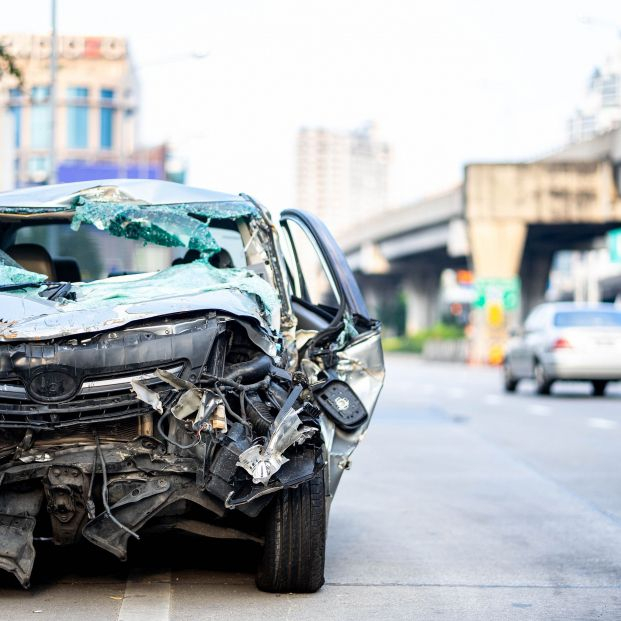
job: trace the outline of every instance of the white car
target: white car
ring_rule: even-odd
[[[588,305],[564,302],[543,304],[535,308],[526,319],[523,329],[516,332],[508,344],[503,367],[505,391],[514,392],[520,379],[535,378],[537,394],[549,394],[553,382],[560,380],[592,382],[594,394],[600,396],[604,394],[608,382],[621,380],[621,309],[613,304]]]

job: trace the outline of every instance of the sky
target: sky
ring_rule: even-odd
[[[395,0],[108,0],[104,2],[57,0],[59,34],[128,36],[141,87],[141,137],[145,145],[168,141],[188,163],[188,183],[221,191],[250,193],[275,211],[295,205],[295,146],[297,130],[303,126],[319,126],[348,131],[372,119],[393,150],[389,200],[397,206],[451,186],[460,181],[465,162],[530,160],[565,144],[567,119],[580,103],[592,70],[620,45],[621,3],[617,0],[523,0],[511,3],[500,0],[437,0],[430,2]],[[2,13],[3,32],[45,33],[49,31],[50,0],[20,0]]]

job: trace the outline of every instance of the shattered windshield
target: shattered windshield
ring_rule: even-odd
[[[249,265],[246,249],[257,226],[258,209],[247,201],[156,205],[86,200],[79,196],[72,206],[73,216],[69,222],[29,219],[4,222],[0,260],[0,286],[9,285],[14,296],[54,300],[57,312],[87,311],[133,305],[185,295],[190,296],[225,290],[241,292],[246,299],[247,309],[253,306],[273,329],[279,324],[280,300],[267,275],[265,261],[258,266]],[[56,296],[47,295],[50,284],[35,289],[17,288],[21,284],[32,286],[46,283],[64,282],[73,283]]]
[[[134,239],[112,236],[105,230],[100,230],[91,224],[82,224],[76,232],[69,223],[24,225],[17,230],[13,242],[14,246],[35,245],[46,249],[52,258],[55,266],[55,281],[88,282],[116,276],[159,271],[174,265],[191,262],[201,256],[200,252],[182,247],[163,246]],[[218,267],[247,267],[247,262],[242,237],[233,222],[229,229],[213,223],[210,232],[222,250],[209,258]]]
[[[168,247],[183,247],[190,250],[196,250],[208,258],[221,249],[211,230],[209,225],[212,218],[236,220],[246,216],[257,215],[257,209],[249,203],[198,203],[167,205],[146,205],[88,201],[78,197],[75,206],[75,215],[72,221],[72,228],[77,231],[82,223],[88,223],[115,236],[133,239]]]
[[[24,268],[7,254],[0,249],[0,286],[13,285],[42,282],[46,280],[45,275],[30,271]]]

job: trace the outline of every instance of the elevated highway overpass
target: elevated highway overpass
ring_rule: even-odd
[[[469,255],[464,218],[463,187],[459,185],[444,192],[403,207],[391,210],[361,224],[340,239],[351,266],[356,272],[369,304],[377,311],[387,296],[395,296],[401,291],[406,295],[406,325],[409,333],[434,324],[438,318],[438,299],[441,272],[447,268],[464,268],[468,266]]]
[[[485,306],[473,314],[473,358],[486,360],[491,349],[502,346],[509,327],[536,304],[543,300],[553,256],[561,249],[588,249],[596,238],[621,225],[621,130],[615,130],[590,141],[572,146],[540,160],[526,163],[470,164],[465,167],[463,183],[447,191],[358,223],[341,241],[352,267],[356,270],[370,306],[378,309],[385,300],[400,293],[406,297],[407,331],[413,332],[437,322],[440,275],[445,268],[470,267],[479,283],[511,281],[517,277],[521,285],[521,306],[514,311],[507,311],[499,325],[490,326]]]

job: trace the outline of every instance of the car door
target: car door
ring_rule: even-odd
[[[281,215],[282,246],[291,287],[292,308],[298,320],[297,341],[300,365],[310,380],[310,387],[322,411],[321,426],[327,453],[327,476],[330,495],[334,493],[343,470],[348,468],[350,456],[368,426],[384,381],[384,365],[379,322],[370,317],[360,290],[343,253],[323,222],[314,215],[296,210],[286,210]]]

